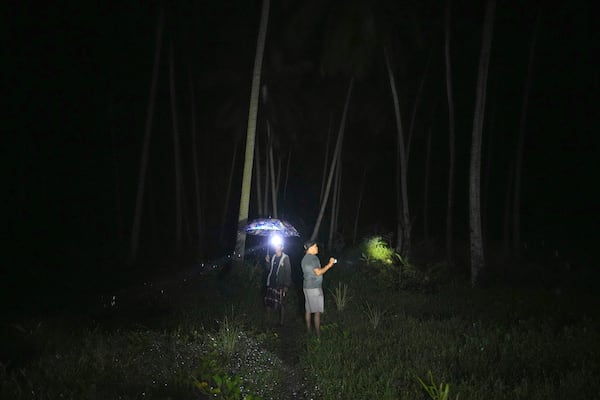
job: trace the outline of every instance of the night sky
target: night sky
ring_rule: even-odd
[[[45,7],[28,1],[6,2],[0,8],[3,113],[1,157],[4,187],[2,199],[2,234],[5,247],[2,267],[7,274],[16,271],[43,278],[53,271],[107,271],[123,262],[129,243],[152,70],[159,7],[157,2],[67,2]],[[599,78],[592,57],[597,41],[591,26],[591,1],[564,2],[558,8],[537,0],[497,2],[488,87],[482,166],[489,164],[483,196],[487,205],[487,241],[502,240],[502,222],[509,167],[514,158],[531,38],[537,13],[541,12],[527,120],[522,185],[522,239],[531,243],[544,241],[552,247],[588,260],[598,235],[598,164],[596,93]],[[168,71],[169,45],[173,49],[184,184],[186,230],[196,231],[192,174],[190,81],[195,89],[198,150],[200,154],[203,221],[200,255],[207,260],[231,252],[235,234],[251,78],[261,1],[242,1],[181,1],[166,5],[158,91],[152,133],[140,251],[142,259],[174,260],[174,187],[173,148]],[[262,79],[268,85],[271,102],[260,109],[257,135],[264,139],[266,114],[273,118],[277,154],[292,156],[287,194],[280,193],[280,212],[305,235],[310,235],[316,218],[328,129],[337,132],[348,84],[351,60],[338,60],[335,67],[323,64],[334,52],[327,37],[340,22],[350,1],[272,1]],[[389,14],[385,20],[397,45],[393,50],[404,125],[407,129],[418,85],[429,59],[430,65],[416,119],[409,166],[409,195],[417,242],[423,231],[423,188],[427,131],[432,135],[429,211],[430,229],[443,247],[448,165],[448,121],[443,58],[443,31],[445,2],[423,1],[409,7],[412,17]],[[364,67],[357,81],[351,104],[343,152],[343,176],[340,230],[350,243],[362,172],[368,170],[358,236],[395,231],[395,122],[382,49],[376,42],[361,54]],[[452,5],[452,61],[456,117],[456,238],[468,239],[468,165],[484,4],[455,0]],[[226,204],[227,185],[235,146],[238,150],[230,201]],[[185,243],[188,254],[198,254],[193,243]],[[255,198],[251,200],[250,217],[256,216]],[[324,224],[319,238],[326,239],[328,224]]]

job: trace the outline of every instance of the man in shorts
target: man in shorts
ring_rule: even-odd
[[[314,240],[309,240],[303,245],[306,253],[301,262],[301,265],[304,279],[303,282],[303,290],[305,298],[305,318],[307,330],[310,334],[312,316],[314,316],[314,327],[316,335],[320,336],[320,316],[324,309],[324,299],[322,287],[323,276],[336,262],[335,258],[330,258],[328,264],[322,267],[319,258],[317,257],[318,251],[318,245]]]

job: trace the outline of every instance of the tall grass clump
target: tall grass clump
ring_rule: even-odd
[[[381,322],[385,313],[385,311],[378,308],[371,306],[367,301],[366,306],[366,308],[365,313],[369,322],[370,326],[374,329],[377,329]]]
[[[219,328],[216,337],[217,342],[221,347],[223,351],[227,356],[233,354],[241,332],[240,328],[233,318],[226,316],[219,322]]]
[[[341,312],[346,308],[351,297],[349,294],[349,289],[347,283],[338,282],[337,287],[333,290],[331,290],[336,306],[336,309]]]
[[[416,378],[428,395],[431,400],[448,400],[450,393],[450,385],[447,383],[441,383],[438,385],[435,384],[431,371],[428,372],[429,378],[429,383],[425,383],[422,379],[418,377]],[[458,393],[454,399],[458,400],[459,396]]]

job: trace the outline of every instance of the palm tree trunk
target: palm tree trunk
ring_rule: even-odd
[[[263,211],[266,217],[271,215],[269,208],[269,200],[270,196],[269,195],[270,179],[272,179],[270,173],[271,169],[270,168],[269,149],[271,144],[268,137],[265,146],[264,164],[265,166],[265,180],[263,190]]]
[[[283,200],[284,204],[283,204],[285,207],[285,203],[287,195],[287,189],[288,185],[289,175],[291,160],[291,153],[292,155],[291,149],[289,152],[288,150],[288,155],[286,163],[286,171],[284,180],[283,193]]]
[[[482,216],[482,229],[484,241],[488,236],[488,227],[489,225],[488,208],[490,194],[489,189],[491,181],[491,172],[493,163],[494,145],[494,133],[495,123],[496,107],[494,102],[491,107],[491,111],[488,125],[486,152],[482,194],[482,208],[481,212]]]
[[[448,0],[446,10],[445,33],[445,44],[444,49],[445,57],[446,87],[448,103],[449,133],[449,158],[448,179],[447,198],[446,221],[446,257],[448,265],[452,267],[454,263],[453,246],[453,224],[454,202],[454,180],[455,158],[455,134],[454,107],[452,87],[451,61],[450,52],[450,32],[451,0]]]
[[[340,186],[340,169],[341,165],[339,157],[335,167],[335,177],[333,194],[332,201],[330,220],[330,225],[328,241],[328,248],[331,249],[332,247],[334,234],[336,229],[336,213],[338,205],[338,193]]]
[[[352,78],[349,85],[347,93],[343,112],[335,148],[334,150],[333,157],[325,190],[324,198],[321,202],[320,210],[312,233],[310,239],[314,241],[317,237],[330,193],[333,177],[334,167],[336,164],[339,157],[341,157],[341,152],[344,135],[348,109],[354,83],[354,78]]]
[[[149,151],[150,141],[156,96],[160,59],[162,44],[162,35],[164,23],[164,13],[161,7],[159,14],[159,19],[157,28],[154,61],[148,106],[145,127],[145,131],[141,157],[135,208],[131,234],[129,260],[129,264],[133,263],[136,259],[139,246],[139,240],[145,183],[149,156]]]
[[[115,124],[112,105],[112,98],[109,106],[109,114],[111,143],[111,149],[113,165],[115,185],[115,203],[116,225],[116,236],[119,243],[122,243],[124,238],[123,225],[122,200],[121,187],[120,181],[121,181],[119,165],[119,161],[115,131]]]
[[[343,177],[343,165],[340,158],[338,161],[338,170],[336,179],[337,181],[336,199],[335,208],[334,218],[333,233],[333,237],[335,241],[335,235],[339,230],[339,214],[341,202],[341,197]]]
[[[503,243],[503,254],[506,258],[510,256],[511,247],[510,226],[511,207],[512,205],[511,199],[514,188],[514,180],[515,162],[511,160],[509,164],[506,184],[506,188],[504,202],[503,225],[503,235],[502,239]]]
[[[202,245],[202,234],[203,230],[202,223],[202,206],[201,199],[200,178],[199,167],[198,146],[196,137],[197,133],[196,106],[195,99],[195,94],[193,81],[190,72],[189,77],[191,110],[192,153],[194,180],[196,214],[196,234],[195,238],[196,254],[200,258],[203,252]]]
[[[429,247],[430,240],[429,221],[429,195],[430,173],[431,155],[431,151],[432,133],[433,123],[431,123],[427,132],[426,144],[425,167],[424,175],[423,206],[423,218],[424,240],[427,247]]]
[[[160,245],[163,245],[163,243],[159,243],[160,238],[159,235],[159,222],[157,216],[157,208],[155,198],[156,197],[155,193],[153,180],[149,176],[148,181],[148,202],[150,225],[151,239],[152,247],[154,248]]]
[[[330,115],[329,121],[329,125],[327,133],[327,137],[325,153],[323,172],[321,183],[321,187],[319,199],[320,203],[322,203],[325,189],[326,182],[326,178],[328,175],[327,167],[327,163],[329,159],[329,154],[331,137],[332,125],[332,118]]]
[[[233,180],[235,169],[236,159],[237,161],[238,144],[234,142],[232,159],[231,163],[230,172],[228,179],[228,183],[226,192],[225,201],[223,208],[221,228],[220,237],[220,242],[222,243],[224,239],[225,231],[227,224],[227,213],[229,209],[230,200],[232,187],[233,185]]]
[[[404,134],[401,117],[398,96],[395,82],[395,78],[387,52],[385,51],[386,66],[393,98],[397,132],[397,146],[396,183],[396,197],[398,221],[396,251],[405,258],[409,255],[410,249],[411,225],[408,201],[407,188],[407,158]]]
[[[273,217],[278,219],[277,198],[277,180],[275,172],[274,164],[273,147],[273,142],[271,138],[271,131],[270,124],[267,120],[267,128],[269,139],[270,145],[268,149],[268,153],[271,179],[271,193],[272,199]]]
[[[519,127],[519,132],[515,168],[515,182],[513,204],[513,252],[516,257],[520,256],[521,243],[520,230],[521,188],[522,169],[523,159],[523,154],[526,126],[526,119],[530,94],[534,63],[534,56],[538,29],[541,17],[541,12],[539,12],[533,32],[530,45],[528,65],[526,83],[523,98]]]
[[[246,235],[242,227],[247,223],[249,206],[254,150],[257,114],[258,112],[260,83],[264,50],[268,23],[270,0],[263,0],[260,25],[257,41],[257,48],[255,58],[250,101],[244,166],[240,199],[239,213],[238,218],[238,229],[234,254],[235,259],[241,263],[244,261]]]
[[[258,140],[255,149],[255,157],[254,161],[256,170],[257,171],[253,174],[255,178],[255,186],[257,203],[258,215],[262,217],[264,216],[262,196],[261,170],[260,163],[260,140]]]
[[[178,126],[176,96],[174,76],[174,63],[173,46],[171,42],[169,50],[169,78],[171,103],[172,121],[173,129],[174,151],[175,188],[175,210],[176,214],[175,219],[175,248],[177,256],[181,254],[182,246],[182,225],[183,221],[182,206],[182,182],[180,156],[180,136]]]
[[[471,275],[471,285],[479,285],[481,274],[485,267],[485,261],[481,222],[480,184],[481,166],[481,150],[487,87],[487,82],[493,29],[495,6],[495,0],[487,0],[479,67],[472,137],[469,183],[469,215],[470,237]]]
[[[363,200],[366,181],[366,178],[367,168],[363,169],[363,174],[359,191],[359,195],[358,199],[357,210],[354,223],[353,234],[353,244],[356,244],[357,235],[359,218],[362,201]]]
[[[410,157],[410,152],[412,140],[414,133],[416,122],[416,118],[418,109],[425,85],[425,83],[428,73],[432,57],[430,53],[425,69],[421,78],[415,99],[413,104],[413,108],[411,114],[411,118],[409,126],[408,135],[408,139],[406,147],[407,155],[406,153],[407,165],[408,165]]]

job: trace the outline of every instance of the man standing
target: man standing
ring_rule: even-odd
[[[303,281],[303,288],[305,299],[305,318],[307,331],[311,333],[311,316],[314,315],[314,327],[316,335],[320,336],[320,316],[324,309],[324,299],[322,287],[323,276],[336,262],[335,258],[330,258],[328,264],[322,267],[319,259],[316,255],[318,254],[318,246],[315,241],[309,240],[303,245],[306,253],[301,262],[304,280]]]
[[[283,326],[284,318],[284,299],[288,290],[291,285],[291,266],[289,256],[283,252],[283,244],[277,241],[274,245],[275,253],[272,258],[267,255],[266,260],[269,265],[269,270],[266,283],[266,292],[264,300],[267,311],[273,310],[279,310],[279,324]]]

